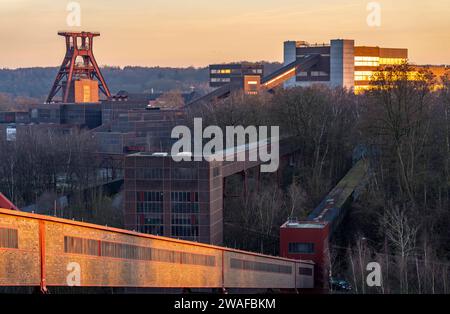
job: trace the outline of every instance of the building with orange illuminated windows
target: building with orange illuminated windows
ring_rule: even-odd
[[[327,85],[331,87],[344,87],[359,92],[370,88],[370,81],[374,73],[381,70],[385,66],[402,64],[408,60],[408,49],[355,46],[354,40],[344,39],[331,40],[329,44],[309,44],[304,41],[286,41],[284,44],[284,64],[286,65],[303,58],[313,55],[319,56],[317,63],[311,67],[297,70],[296,76],[285,82],[284,87],[304,86],[308,86],[319,83]]]
[[[406,49],[372,47],[360,46],[355,48],[355,54],[354,89],[356,93],[370,88],[370,81],[374,73],[381,70],[384,66],[399,65],[407,62],[408,56],[408,50]]]

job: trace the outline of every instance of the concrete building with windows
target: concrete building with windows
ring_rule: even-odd
[[[359,92],[369,88],[369,83],[372,76],[376,71],[380,71],[385,66],[401,64],[407,61],[408,57],[408,49],[355,46],[354,40],[344,39],[334,39],[328,44],[309,44],[304,41],[286,41],[284,44],[284,65],[288,65],[295,61],[300,60],[308,56],[314,55],[319,56],[318,60],[315,65],[303,70],[299,69],[295,76],[285,82],[284,85],[287,88],[297,86],[308,86],[319,83],[332,87],[344,87]]]
[[[258,148],[253,143],[226,149],[215,154],[223,154],[223,160],[217,160],[212,156],[205,156],[200,160],[175,161],[172,155],[166,152],[141,152],[125,156],[124,179],[125,228],[130,230],[219,245],[223,243],[223,228],[224,188],[227,183],[227,178],[236,175],[241,176],[243,185],[241,189],[244,195],[249,191],[248,181],[251,168],[259,174],[262,160],[250,161],[249,154]],[[291,164],[298,146],[289,138],[279,140],[280,158],[278,172],[282,173],[283,169]],[[258,149],[271,149],[271,144],[260,144]],[[237,161],[238,154],[245,157],[243,161]],[[182,152],[188,156],[194,156],[189,152]]]
[[[246,63],[233,63],[231,64],[214,64],[209,66],[209,83],[210,87],[220,87],[226,84],[231,83],[237,82],[238,84],[242,83],[245,76],[255,76],[264,77],[264,67],[262,64]]]
[[[175,162],[168,153],[148,153],[142,152],[125,157],[125,228],[141,232],[207,243],[222,244],[222,210],[223,206],[222,189],[222,168],[216,161],[187,161]]]

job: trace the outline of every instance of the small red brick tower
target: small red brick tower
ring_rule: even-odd
[[[94,37],[100,36],[100,33],[90,32],[58,32],[58,35],[65,37],[66,43],[66,53],[57,75],[55,81],[47,99],[47,103],[50,103],[60,90],[62,90],[62,100],[64,103],[71,102],[98,102],[98,88],[108,99],[111,95],[110,92],[102,75],[93,54],[93,41]]]

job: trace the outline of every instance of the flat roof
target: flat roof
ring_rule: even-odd
[[[304,221],[296,221],[298,222],[292,221],[287,221],[280,227],[283,228],[290,229],[288,228],[296,229],[294,228],[301,229],[323,229],[327,224],[327,222]]]
[[[201,157],[207,161],[219,160],[214,157],[220,158],[220,155],[225,162],[227,157],[232,155],[254,150],[256,152],[261,145],[270,145],[271,143],[280,142],[280,138],[272,137],[265,140],[249,143],[224,149],[215,153],[208,155],[197,155],[192,152],[181,152],[173,156],[170,152],[139,152],[128,156],[153,157],[165,157],[180,156]],[[269,143],[265,142],[269,139]]]

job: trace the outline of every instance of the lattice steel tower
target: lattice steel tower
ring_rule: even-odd
[[[111,94],[101,73],[93,54],[93,41],[94,37],[100,36],[100,33],[94,32],[58,32],[58,35],[65,37],[66,43],[66,53],[57,75],[55,81],[47,99],[47,103],[50,103],[60,90],[62,90],[62,101],[66,103],[70,98],[74,98],[75,90],[75,81],[82,80],[90,80],[98,84],[98,88],[103,94],[109,98]]]

